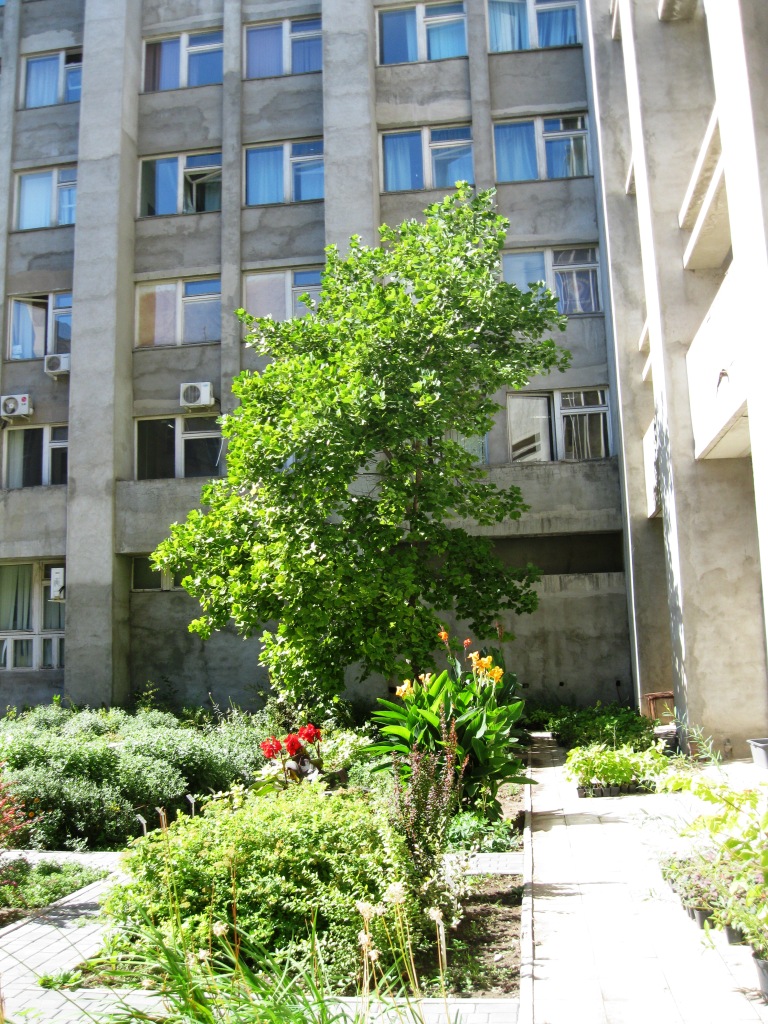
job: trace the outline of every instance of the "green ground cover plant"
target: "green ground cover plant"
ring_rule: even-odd
[[[552,732],[560,745],[566,748],[601,743],[613,746],[627,745],[634,750],[643,750],[655,745],[654,722],[635,709],[616,703],[604,704],[598,701],[594,706],[579,708],[563,705],[526,708],[524,725],[530,729],[540,729]]]
[[[42,861],[34,865],[22,857],[11,857],[0,855],[0,909],[21,911],[44,907],[105,876],[106,872],[75,863],[59,863],[52,861]]]

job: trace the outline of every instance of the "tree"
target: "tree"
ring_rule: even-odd
[[[494,557],[490,538],[471,535],[461,524],[469,519],[482,526],[518,518],[525,508],[518,488],[498,489],[461,440],[486,434],[500,405],[492,397],[501,386],[523,387],[532,375],[567,366],[568,354],[545,335],[565,328],[553,295],[539,284],[524,293],[501,280],[500,256],[508,223],[494,211],[492,191],[476,195],[462,182],[455,193],[425,210],[426,219],[380,229],[381,245],[369,248],[353,236],[347,256],[329,246],[320,297],[305,317],[281,322],[237,312],[249,331],[247,342],[270,360],[262,372],[240,374],[233,386],[241,405],[222,421],[228,444],[227,477],[203,488],[204,510],[194,510],[155,551],[154,565],[175,571],[187,569],[184,587],[200,602],[202,613],[189,627],[205,638],[231,620],[245,637],[263,628],[261,656],[276,688],[301,702],[342,692],[346,667],[359,662],[363,673],[416,673],[432,667],[441,614],[454,613],[480,637],[489,636],[500,611],[530,612],[536,605],[534,568],[511,569]]]

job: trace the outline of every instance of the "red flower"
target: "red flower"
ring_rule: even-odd
[[[304,742],[313,744],[319,742],[321,738],[321,731],[311,723],[307,723],[298,730],[298,738]]]
[[[288,754],[293,758],[302,748],[302,742],[298,735],[294,734],[288,734],[283,741]]]
[[[269,759],[276,758],[280,756],[282,749],[282,743],[274,736],[273,736],[260,743],[260,747],[265,757]]]

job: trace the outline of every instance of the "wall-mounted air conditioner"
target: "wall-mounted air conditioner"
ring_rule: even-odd
[[[70,360],[71,358],[69,353],[63,353],[61,354],[50,354],[45,356],[43,368],[45,373],[54,379],[61,376],[70,374]]]
[[[213,384],[210,382],[190,382],[180,384],[180,396],[179,400],[180,406],[187,408],[208,408],[214,405],[215,401],[213,393]]]
[[[0,396],[0,417],[7,420],[11,420],[20,417],[25,417],[31,415],[33,411],[30,394],[18,394],[10,395]]]

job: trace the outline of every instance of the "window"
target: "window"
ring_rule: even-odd
[[[11,299],[10,305],[8,358],[12,360],[41,359],[46,354],[71,352],[72,293],[55,293],[53,294]]]
[[[175,589],[181,589],[181,581],[188,573],[186,569],[173,574],[168,570],[164,569],[157,571],[152,568],[149,556],[137,556],[132,559],[132,591],[167,591]]]
[[[573,45],[580,43],[579,23],[576,0],[489,0],[488,7],[491,52],[499,52]]]
[[[144,92],[150,92],[221,83],[223,79],[222,31],[186,33],[176,37],[145,43]]]
[[[600,313],[601,309],[598,281],[598,258],[597,247],[587,247],[508,253],[503,256],[503,279],[526,292],[532,282],[544,281],[558,296],[560,312],[567,315]]]
[[[384,65],[467,56],[467,50],[464,2],[421,4],[410,7],[379,11],[379,62]]]
[[[61,52],[27,58],[25,68],[24,107],[34,108],[63,103],[79,102],[81,92],[82,56],[81,51]]]
[[[210,212],[221,210],[221,152],[165,157],[141,161],[141,190],[139,215],[145,217],[169,214]]]
[[[5,431],[6,459],[5,485],[8,489],[63,484],[67,483],[68,426],[62,425],[24,428],[12,428]]]
[[[308,294],[314,299],[319,298],[322,271],[318,268],[288,271],[262,272],[249,275],[245,277],[245,307],[250,314],[261,317],[270,316],[277,321],[303,316],[308,312],[308,307],[300,300],[300,296]]]
[[[137,347],[146,347],[217,342],[221,340],[221,285],[218,277],[192,280],[145,284],[137,286]]]
[[[457,443],[471,455],[473,456],[476,462],[484,464],[488,462],[487,451],[487,435],[482,435],[466,436],[457,431],[453,430],[448,432],[446,436],[448,439]]]
[[[550,394],[507,394],[507,414],[509,449],[509,461],[514,462],[537,462],[557,460],[574,461],[605,459],[610,455],[607,392],[605,388],[557,391]]]
[[[178,416],[159,419],[137,420],[136,459],[136,480],[211,477],[219,476],[222,450],[221,432],[216,416],[193,417]]]
[[[250,206],[324,199],[323,140],[311,140],[246,149],[246,205]]]
[[[51,600],[51,569],[63,567],[63,563],[7,563],[0,565],[0,670],[60,668],[64,666],[64,602]]]
[[[246,78],[251,79],[320,71],[322,66],[321,18],[295,19],[287,19],[271,24],[249,28],[246,32]]]
[[[424,128],[406,132],[387,133],[382,136],[383,164],[383,191],[388,192],[424,189],[452,188],[457,181],[473,182],[472,136],[470,126],[444,128]]]
[[[508,182],[543,179],[557,179],[589,175],[586,116],[580,115],[574,116],[537,118],[533,120],[496,124],[494,130],[497,182]]]
[[[71,167],[19,174],[17,227],[22,230],[74,224],[76,204],[76,168]]]

